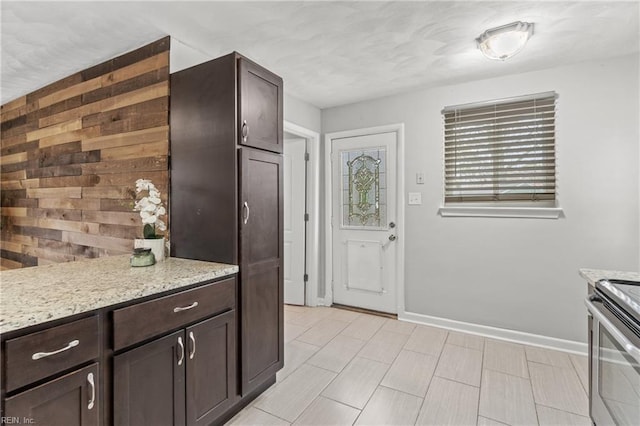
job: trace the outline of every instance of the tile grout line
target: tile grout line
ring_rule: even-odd
[[[433,378],[435,377],[435,373],[441,357],[444,350],[444,346],[449,336],[449,332],[450,331],[446,330],[446,336],[444,340],[441,348],[438,354],[436,362],[434,368],[433,374],[432,374],[424,396],[422,399],[422,403],[418,411],[418,415],[415,420],[414,425],[416,425],[427,399],[427,396],[433,382]],[[417,331],[417,326],[416,329]]]
[[[482,359],[480,369],[481,369],[480,376],[480,383],[478,395],[478,398],[476,414],[476,426],[479,422],[480,414],[480,403],[482,396],[482,383],[484,372],[485,351],[486,349],[486,341],[483,340]]]
[[[330,340],[311,356],[300,365],[307,365],[318,368],[335,374],[335,377],[330,381],[327,384],[318,394],[310,404],[306,406],[304,410],[298,415],[294,421],[298,419],[309,407],[317,398],[321,396],[325,398],[329,399],[335,402],[351,407],[360,411],[354,422],[355,423],[364,410],[364,408],[369,401],[371,397],[367,401],[362,409],[357,408],[343,402],[335,400],[326,396],[322,394],[326,388],[330,386],[346,368],[350,364],[352,363],[354,359],[358,357],[359,351],[353,356],[341,371],[337,373],[334,371],[318,366],[316,366],[307,362],[310,359],[318,352],[332,341],[339,335],[342,335],[342,331],[348,327],[352,323],[350,323],[334,336]],[[366,343],[362,346],[364,347],[371,339],[367,340],[363,340]],[[390,369],[391,364],[381,363],[389,366]],[[352,337],[346,335],[343,337]],[[376,333],[380,330],[377,328]],[[296,370],[301,367],[299,365]],[[355,338],[357,340],[361,340],[363,339],[359,339]],[[369,358],[359,357],[365,359]],[[372,394],[375,393],[375,389]],[[377,386],[379,386],[379,382],[378,384]],[[305,343],[307,342],[302,342]],[[371,360],[374,361],[376,360]],[[290,373],[291,374],[294,372]],[[386,371],[385,374],[386,376]]]
[[[524,349],[525,355],[525,359],[527,370],[529,377],[529,383],[531,394],[533,400],[534,406],[534,410],[536,417],[536,421],[539,426],[540,423],[539,416],[537,408],[537,404],[534,391],[533,388],[532,379],[532,375],[530,370],[529,361],[526,354],[526,348]]]
[[[360,414],[355,418],[354,424],[355,424],[364,411],[378,388],[383,386],[381,384],[384,380],[388,373],[391,368],[406,344],[406,340],[403,345],[400,349],[396,355],[394,359],[389,365],[383,376],[377,384],[376,387],[361,410]],[[375,334],[367,341],[368,344],[371,340],[384,326],[383,324],[379,329],[377,329]],[[400,392],[399,390],[393,389],[383,385],[385,388]],[[418,413],[414,422],[417,422],[417,418],[420,412],[418,409]],[[364,357],[360,357],[364,359],[369,359]],[[373,360],[372,361],[380,362],[381,361]],[[404,392],[406,395],[411,395],[405,392]],[[354,358],[358,357],[357,353]],[[407,339],[408,342],[411,335]],[[405,334],[399,333],[395,334],[400,334],[404,335]],[[424,398],[422,398],[423,402],[424,404]],[[363,348],[367,345],[365,344]],[[411,334],[413,334],[413,330],[412,332]],[[385,364],[387,363],[382,363]]]
[[[294,422],[290,422],[287,420],[274,414],[255,406],[253,408],[269,415],[277,418],[289,424],[291,424]],[[241,412],[245,410],[243,408],[243,410]]]
[[[589,415],[585,416],[584,414],[580,414],[562,409],[544,404],[538,403],[536,401],[535,405],[562,412],[568,414],[580,417],[590,419]]]

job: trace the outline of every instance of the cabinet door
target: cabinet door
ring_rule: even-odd
[[[140,426],[185,425],[185,392],[184,387],[186,352],[184,331],[180,331],[154,341],[114,357],[114,382],[113,386],[114,398],[114,421],[115,425]]]
[[[237,391],[236,378],[237,374],[236,363],[236,332],[235,319],[236,311],[234,310],[204,321],[186,329],[187,339],[186,388],[187,412],[187,425],[208,425],[226,410],[235,400]]]
[[[241,239],[240,262],[241,280],[240,284],[241,324],[242,394],[245,395],[274,374],[283,366],[283,239],[282,156],[247,148],[242,148],[240,181],[241,189]]]
[[[283,151],[283,83],[281,78],[261,67],[243,58],[238,58],[239,100],[239,127],[238,132],[239,144],[250,146],[280,153]]]
[[[99,424],[99,408],[98,403],[100,395],[98,393],[98,364],[95,363],[86,367],[6,399],[4,418],[10,419],[15,417],[19,418],[21,423],[56,426],[91,426]]]

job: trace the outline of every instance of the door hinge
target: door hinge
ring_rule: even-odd
[[[310,156],[309,153],[305,153],[305,161],[309,161],[310,160]]]
[[[309,277],[308,274],[305,273],[303,278],[304,280],[304,282],[308,282]]]
[[[306,213],[304,215],[304,221],[309,221],[309,215],[310,214]]]

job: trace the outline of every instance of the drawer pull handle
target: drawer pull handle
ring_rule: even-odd
[[[243,141],[245,143],[246,143],[248,138],[249,127],[246,120],[243,121],[241,132]]]
[[[191,341],[191,350],[189,355],[189,359],[193,359],[195,355],[196,349],[196,342],[195,337],[193,331],[189,332],[189,337]]]
[[[183,307],[175,307],[173,310],[174,313],[177,313],[183,311],[189,310],[198,306],[198,301],[194,302],[191,305]]]
[[[243,223],[245,226],[248,222],[250,214],[250,209],[248,203],[249,202],[244,202],[243,207]]]
[[[182,339],[182,337],[178,337],[178,344],[180,351],[178,362],[179,367],[181,365],[182,365],[184,358],[185,354],[185,350],[184,345]]]
[[[87,408],[90,410],[94,407],[95,403],[95,388],[94,377],[93,373],[89,373],[87,376],[87,381],[89,384],[91,388],[91,397]]]
[[[79,345],[79,340],[74,340],[70,342],[66,345],[66,346],[60,349],[50,352],[38,352],[33,354],[32,356],[32,360],[36,360],[57,354],[68,350]]]

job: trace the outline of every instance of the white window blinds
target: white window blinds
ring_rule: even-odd
[[[555,158],[555,104],[557,96],[554,91],[504,100],[447,107],[442,111],[444,120],[445,202],[504,201],[526,201],[555,200],[556,187]]]

